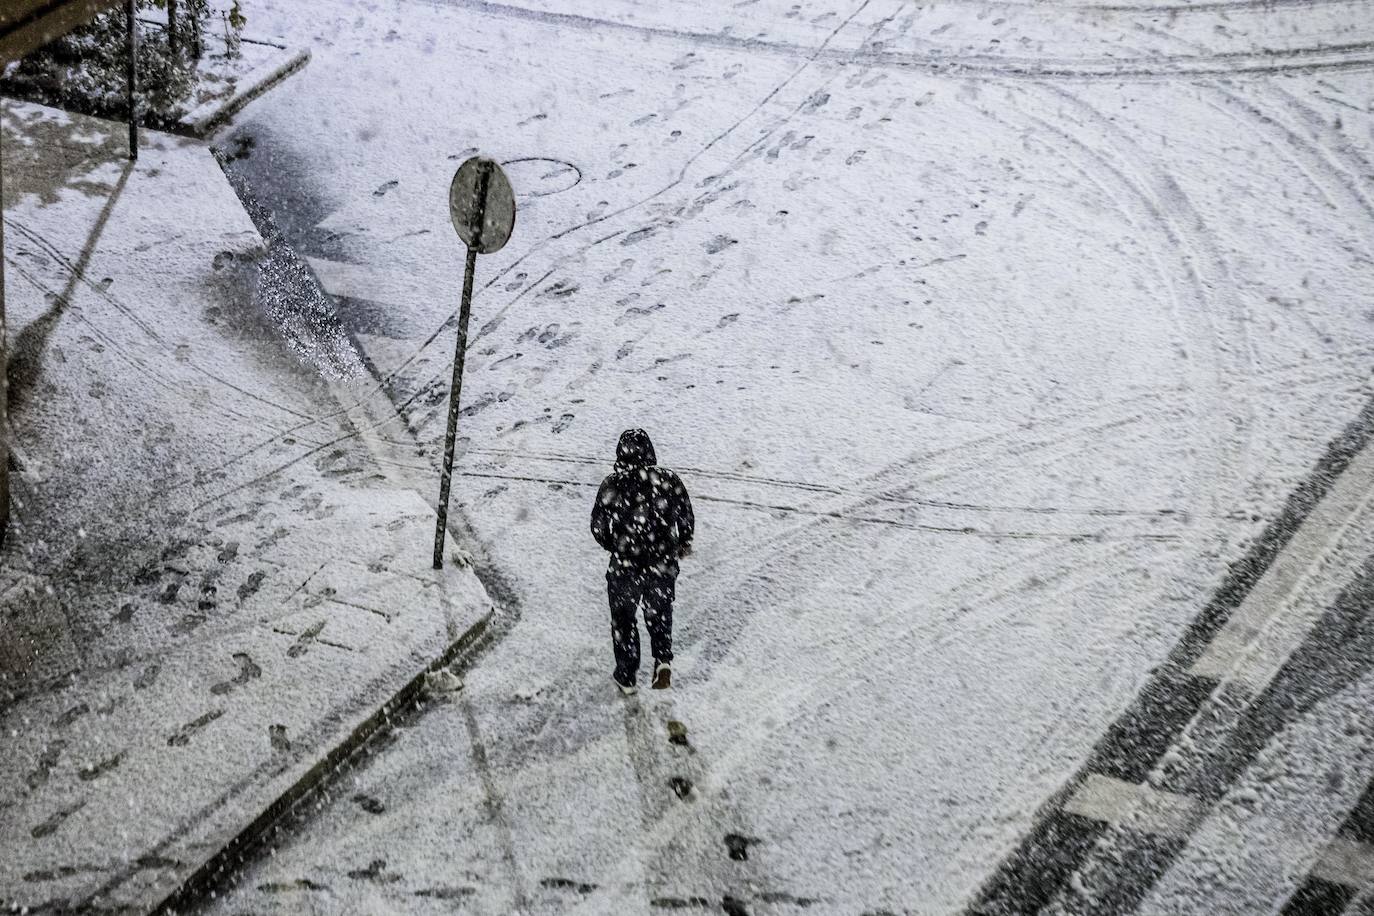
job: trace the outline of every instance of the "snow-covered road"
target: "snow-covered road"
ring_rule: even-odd
[[[471,912],[633,912],[700,901],[744,912],[949,912],[967,904],[1034,825],[1040,807],[1069,781],[1323,453],[1370,399],[1374,18],[1362,2],[1033,4],[950,0],[915,7],[890,0],[714,3],[255,3],[248,26],[312,48],[310,68],[246,111],[224,145],[317,272],[424,447],[404,471],[436,477],[462,256],[445,211],[454,166],[477,149],[506,163],[521,206],[512,243],[480,261],[455,495],[518,600],[508,632],[469,670],[463,697],[422,714],[221,903],[225,912],[444,909],[460,898]],[[601,554],[586,532],[590,503],[623,427],[644,426],[697,500],[700,537],[679,583],[675,696],[625,702],[613,690]],[[1313,588],[1339,590],[1359,564],[1324,566]],[[1361,756],[1334,751],[1324,765],[1367,780]],[[1191,881],[1185,855],[1155,903]],[[668,743],[668,720],[685,723],[689,744]],[[1302,875],[1265,891],[1279,907]],[[1370,552],[1359,525],[1349,556]]]

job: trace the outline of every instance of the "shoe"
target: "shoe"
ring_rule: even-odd
[[[655,667],[654,677],[652,683],[652,689],[659,690],[667,689],[671,687],[671,668],[669,663],[665,662],[658,662]]]
[[[626,696],[634,696],[637,692],[637,686],[633,683],[623,683],[613,677],[613,680],[622,694]]]

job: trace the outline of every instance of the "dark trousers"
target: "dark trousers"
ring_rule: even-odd
[[[672,662],[672,606],[675,596],[675,583],[679,570],[677,560],[666,560],[650,565],[631,564],[612,558],[606,574],[612,626],[612,639],[616,663],[615,678],[622,683],[633,683],[640,663],[640,641],[635,611],[642,602],[645,625],[649,635],[652,653],[655,661]]]

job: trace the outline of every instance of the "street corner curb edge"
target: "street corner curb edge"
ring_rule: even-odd
[[[268,838],[279,823],[338,776],[350,760],[371,742],[390,730],[392,714],[414,703],[422,691],[426,676],[450,665],[465,651],[478,642],[487,631],[495,613],[494,605],[489,605],[487,610],[432,661],[420,670],[353,728],[342,740],[313,763],[283,792],[269,803],[254,819],[222,845],[148,912],[154,916],[173,916],[199,911],[216,891],[226,885],[236,870],[252,860],[263,841]]]

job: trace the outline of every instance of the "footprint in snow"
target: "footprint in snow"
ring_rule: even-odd
[[[729,858],[736,861],[748,861],[748,847],[760,843],[759,839],[734,833],[726,833],[723,839]]]
[[[385,871],[386,859],[377,859],[370,862],[367,868],[349,871],[346,876],[355,880],[364,880],[375,883],[388,884],[400,881],[403,876],[397,873]]]
[[[378,799],[363,793],[356,793],[351,800],[366,812],[372,814],[382,814],[385,810],[385,805]]]
[[[544,888],[562,890],[572,890],[583,895],[587,895],[597,889],[598,885],[590,883],[580,882],[565,878],[556,877],[542,879],[540,883]]]
[[[614,324],[619,325],[634,318],[646,316],[665,307],[665,303],[660,302],[651,306],[643,307],[630,307],[619,317],[615,319]]]
[[[627,258],[621,260],[620,264],[603,276],[603,283],[611,282],[619,278],[633,268],[636,262],[633,258]]]

